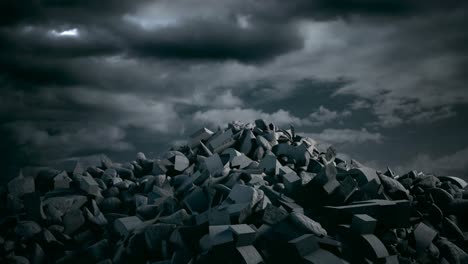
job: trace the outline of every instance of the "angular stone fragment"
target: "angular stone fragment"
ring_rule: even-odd
[[[375,235],[371,234],[365,234],[361,235],[361,237],[363,242],[364,242],[363,246],[364,246],[363,252],[368,253],[365,257],[373,261],[377,260],[378,259],[383,259],[389,256],[389,254],[385,246]]]
[[[274,175],[278,174],[281,165],[277,160],[276,156],[272,154],[269,154],[264,156],[259,165],[259,169],[261,169],[268,175]]]
[[[145,228],[144,231],[144,237],[146,245],[149,251],[153,254],[157,253],[161,253],[162,249],[163,241],[168,241],[170,237],[170,236],[176,227],[174,225],[168,224],[154,224],[156,225],[151,225]]]
[[[256,138],[256,140],[257,144],[266,150],[271,150],[272,148],[272,147],[269,142],[270,141],[266,140],[263,136],[258,135]]]
[[[26,177],[20,176],[13,178],[8,184],[8,193],[15,197],[19,197],[27,193],[30,193],[35,192],[35,185],[34,178],[30,177]]]
[[[264,263],[263,260],[262,256],[260,254],[254,246],[241,246],[243,247],[238,247],[236,248],[242,259],[243,260],[239,263],[246,264],[260,264]]]
[[[303,257],[303,259],[304,263],[317,264],[344,264],[345,262],[341,259],[335,255],[326,250],[320,249],[318,249],[312,253]]]
[[[118,219],[114,221],[114,227],[116,231],[116,232],[125,237],[126,236],[136,228],[142,224],[142,222],[138,217],[134,216],[130,216],[128,217],[118,218]]]
[[[235,144],[236,141],[233,139],[233,135],[232,130],[229,129],[224,132],[218,135],[214,135],[208,142],[208,146],[213,153],[219,153]]]
[[[186,205],[190,212],[196,212],[200,213],[205,211],[208,209],[208,205],[209,201],[207,196],[203,189],[196,187],[193,191],[184,198],[183,203]]]
[[[213,134],[214,133],[210,130],[206,128],[201,128],[190,136],[189,147],[194,148],[198,146],[200,141],[205,141],[209,139]]]
[[[68,177],[68,175],[66,171],[62,171],[62,172],[55,176],[53,180],[54,184],[54,189],[66,189],[70,188],[70,184],[72,181],[70,177]]]
[[[298,256],[303,257],[312,253],[320,248],[317,240],[315,235],[311,234],[305,234],[303,235],[298,237],[292,240],[288,241],[289,246],[294,249],[295,252]]]
[[[223,171],[224,167],[224,166],[219,155],[217,154],[215,154],[205,159],[204,164],[205,168],[209,171],[211,175],[215,175],[219,174]]]
[[[244,224],[240,224],[238,225],[231,225],[230,228],[233,233],[236,244],[237,247],[242,246],[246,246],[250,245],[255,241],[256,235],[256,231],[249,226],[249,225]]]
[[[301,187],[302,181],[300,177],[298,176],[296,172],[290,172],[283,175],[282,176],[282,180],[285,186],[287,194],[288,193],[295,193]]]
[[[222,153],[222,155],[226,155],[230,158],[227,159],[231,162],[234,158],[242,155],[242,153],[233,148],[229,148],[225,150]]]
[[[250,158],[243,154],[242,155],[236,156],[232,158],[231,163],[231,167],[234,168],[243,169],[248,167],[253,162]]]
[[[388,228],[409,227],[410,209],[408,200],[389,201],[385,200],[368,200],[366,201],[360,202],[348,205],[336,206],[325,206],[324,210],[331,214],[329,217],[330,221],[344,222],[351,221],[352,216],[355,214],[366,214],[373,217],[378,220],[379,225],[382,225]]]
[[[254,197],[255,193],[255,189],[249,186],[237,184],[231,189],[231,191],[225,202],[234,203],[251,203]]]
[[[90,176],[82,176],[80,179],[80,188],[84,191],[89,194],[96,194],[98,193],[100,189],[98,183]]]
[[[210,226],[219,225],[230,225],[231,223],[230,219],[230,215],[228,211],[226,210],[217,210],[214,209],[206,211],[208,212],[208,222]]]
[[[87,200],[86,196],[78,195],[68,195],[64,196],[58,197],[53,197],[44,199],[43,203],[44,207],[52,207],[59,212],[61,216],[68,212],[72,210],[80,209],[87,201]]]
[[[354,178],[355,178],[358,183],[359,186],[365,185],[365,184],[374,180],[379,184],[380,184],[380,180],[377,174],[375,169],[373,169],[366,167],[361,167],[359,168],[355,168],[348,171],[349,174]]]
[[[214,226],[209,226],[209,233],[210,243],[212,247],[218,246],[226,244],[231,243],[234,241],[233,234],[229,226],[230,225],[218,225]]]
[[[429,246],[437,235],[438,234],[436,231],[425,224],[424,223],[420,223],[416,228],[414,231],[414,236],[416,244],[416,250],[419,252],[423,251],[427,248],[429,247]]]
[[[42,229],[36,222],[32,221],[22,221],[17,224],[14,230],[17,237],[20,238],[29,239],[36,235],[40,233]]]
[[[464,180],[458,177],[450,176],[439,176],[438,178],[442,181],[448,181],[452,183],[457,185],[459,188],[464,189],[468,186],[468,183]]]
[[[39,193],[35,192],[33,193],[29,193],[24,195],[23,199],[24,203],[24,207],[27,215],[27,218],[37,222],[38,223],[42,223],[42,221],[46,219],[43,209],[42,205],[42,201]]]
[[[371,234],[373,233],[375,229],[377,224],[377,220],[365,214],[355,214],[352,219],[351,226],[351,230],[359,234]]]
[[[78,230],[78,229],[84,225],[85,221],[84,217],[81,211],[81,210],[76,209],[68,212],[63,216],[63,224],[65,228],[64,232],[67,234],[71,234]]]
[[[320,223],[319,223],[313,220],[301,213],[297,212],[292,212],[290,216],[293,223],[294,223],[299,227],[318,236],[323,236],[327,235],[327,231],[321,227]]]
[[[88,247],[86,251],[87,255],[90,256],[91,260],[94,262],[98,262],[104,260],[110,256],[110,251],[111,249],[109,243],[107,239],[103,239]]]

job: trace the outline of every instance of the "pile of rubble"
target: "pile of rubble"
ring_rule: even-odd
[[[28,168],[1,189],[0,263],[156,263],[160,264],[231,263],[331,263],[468,263],[468,200],[467,183],[460,178],[445,176],[436,176],[413,171],[403,175],[396,175],[389,169],[383,173],[364,166],[355,161],[347,162],[338,158],[333,147],[319,153],[314,140],[295,134],[294,128],[282,129],[258,119],[254,124],[232,123],[226,128],[213,132],[204,128],[192,135],[187,145],[164,153],[159,160],[147,159],[143,153],[138,153],[135,161],[123,164],[115,163],[103,155],[60,161],[49,167]]]

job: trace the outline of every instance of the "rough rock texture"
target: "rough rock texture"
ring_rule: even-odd
[[[1,188],[0,229],[0,263],[172,263],[176,264],[217,263],[468,263],[468,194],[466,182],[460,178],[444,175],[433,175],[412,171],[404,175],[396,175],[389,169],[383,173],[362,165],[355,161],[347,162],[338,158],[334,148],[321,152],[316,148],[314,140],[295,134],[294,129],[281,129],[262,120],[247,124],[234,122],[215,132],[203,127],[190,137],[188,145],[176,148],[162,154],[160,159],[148,159],[144,153],[138,153],[134,161],[122,164],[113,162],[104,155],[95,155],[78,159],[70,159],[53,162],[51,167],[42,167],[23,173]]]

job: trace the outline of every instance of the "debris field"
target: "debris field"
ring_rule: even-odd
[[[283,129],[259,119],[252,123],[232,122],[225,128],[214,132],[206,128],[196,131],[184,146],[176,147],[155,159],[149,159],[140,151],[133,162],[115,163],[103,154],[51,162],[47,167],[26,167],[5,186],[0,187],[0,263],[99,263],[103,264],[120,263],[185,264],[210,263],[254,264],[265,263],[309,263],[320,264],[357,263],[468,263],[468,195],[467,184],[462,178],[411,171],[403,175],[397,175],[389,168],[383,172],[367,167],[354,160],[346,161],[339,158],[333,146],[321,152],[313,139],[296,134],[293,127]]]

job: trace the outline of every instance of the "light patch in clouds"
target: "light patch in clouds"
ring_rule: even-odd
[[[153,130],[153,131],[166,133],[173,129],[177,128],[179,117],[175,109],[173,104],[157,100],[150,97],[140,96],[135,94],[96,90],[87,88],[76,88],[67,93],[75,102],[86,105],[89,107],[94,107],[101,108],[106,111],[116,112],[116,116],[115,120],[108,120],[117,123],[123,126],[131,126]]]
[[[24,147],[27,152],[33,153],[37,151],[39,152],[43,149],[47,149],[49,154],[65,157],[79,151],[88,151],[91,149],[95,149],[113,151],[124,151],[134,149],[133,145],[125,140],[126,136],[126,132],[120,127],[109,125],[103,125],[92,127],[80,128],[76,130],[72,129],[65,131],[52,132],[41,128],[31,123],[24,122],[6,124],[6,128],[13,132],[19,144]]]
[[[429,17],[419,17],[411,19],[403,19],[391,24],[372,24],[355,16],[351,21],[338,20],[323,22],[308,21],[301,23],[301,31],[305,40],[304,50],[283,56],[282,64],[289,61],[291,65],[281,67],[291,70],[300,65],[311,75],[327,79],[341,77],[351,81],[336,91],[334,95],[350,95],[359,97],[351,106],[355,109],[369,108],[378,119],[378,125],[386,127],[392,127],[408,123],[432,122],[453,116],[452,111],[439,111],[443,106],[467,103],[466,83],[461,81],[457,76],[463,66],[464,57],[443,49],[451,39],[451,32],[443,33],[440,38],[422,42],[425,38],[420,34],[428,34],[430,28],[438,23],[448,23],[452,17],[444,15]],[[461,14],[454,13],[455,20]]]
[[[266,113],[260,110],[254,109],[242,109],[238,107],[231,109],[213,109],[205,111],[199,111],[195,112],[193,116],[193,120],[213,125],[213,126],[224,125],[230,122],[235,121],[248,122],[252,122],[260,118],[273,123],[280,126],[289,125],[289,124],[296,125],[302,125],[303,121],[299,118],[292,115],[287,111],[281,109],[275,112],[271,113]]]
[[[364,100],[355,100],[350,104],[350,108],[354,110],[367,109],[371,107],[370,103]]]
[[[348,110],[340,111],[342,112],[330,110],[323,106],[320,106],[317,111],[310,114],[308,118],[310,125],[322,125],[329,122],[351,116],[352,113]]]
[[[250,16],[246,15],[237,15],[236,18],[238,26],[243,29],[248,29],[250,26]]]
[[[405,173],[411,170],[415,170],[422,171],[425,173],[433,173],[439,175],[451,175],[461,177],[468,180],[468,147],[467,147],[450,154],[437,157],[432,156],[424,153],[417,154],[415,158],[406,164],[405,164],[394,169],[400,173]]]
[[[368,142],[375,143],[381,143],[384,137],[378,132],[373,133],[368,131],[368,130],[364,128],[360,130],[346,129],[326,129],[319,133],[302,133],[306,136],[314,139],[323,144],[339,145],[346,144],[348,145],[353,144],[360,144]]]
[[[213,103],[212,105],[216,107],[233,107],[240,106],[243,104],[242,100],[238,97],[233,95],[231,90],[226,90],[225,92],[221,94],[216,96],[213,101]]]
[[[123,16],[123,20],[131,23],[137,25],[146,30],[151,30],[170,26],[175,25],[177,24],[178,20],[174,18],[165,16],[143,17],[141,17],[127,14]]]
[[[61,31],[54,30],[56,29],[50,31],[50,34],[56,37],[78,37],[79,35],[80,34],[78,29],[76,28],[75,28],[67,30]]]

